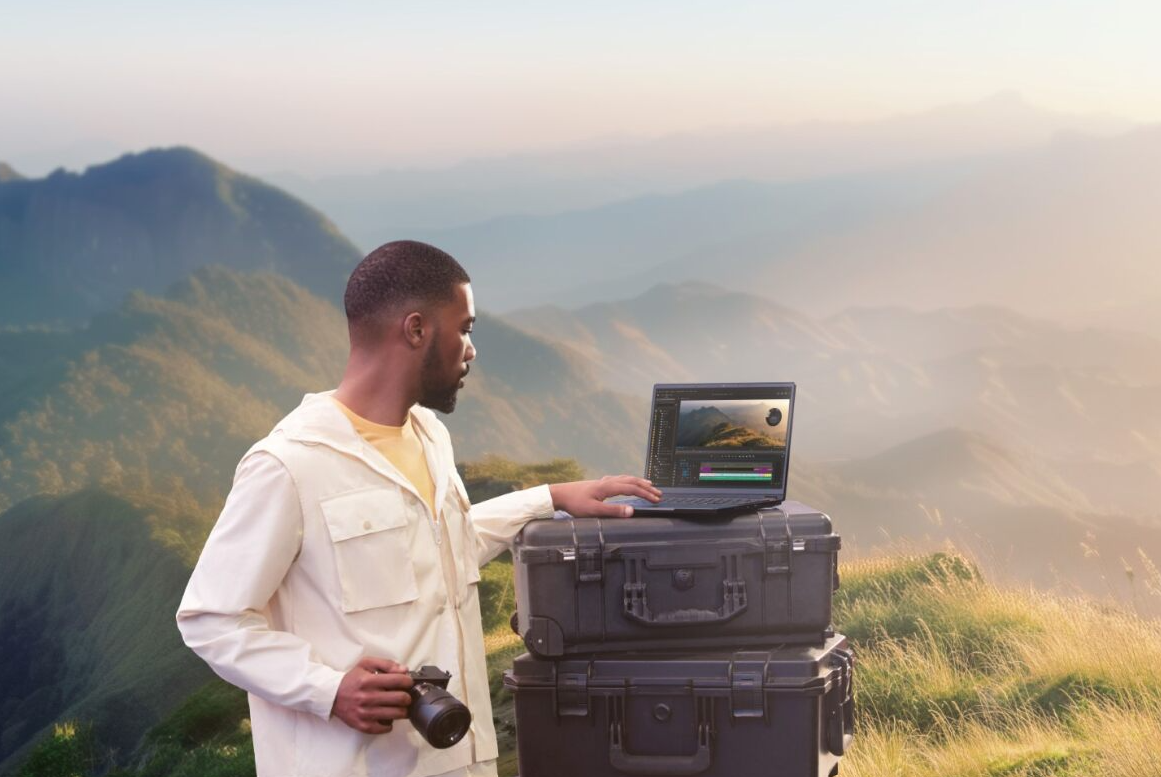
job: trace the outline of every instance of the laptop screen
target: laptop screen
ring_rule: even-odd
[[[728,490],[781,497],[785,495],[795,383],[741,383],[737,384],[658,384],[654,386],[652,412],[645,475],[659,487]]]

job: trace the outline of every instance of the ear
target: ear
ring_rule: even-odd
[[[415,348],[422,346],[425,341],[428,329],[420,312],[416,311],[407,315],[403,320],[403,329],[404,337],[411,346]]]

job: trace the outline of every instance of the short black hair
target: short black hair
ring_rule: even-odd
[[[344,295],[344,305],[349,324],[356,324],[405,303],[417,303],[425,306],[433,303],[455,301],[455,286],[470,282],[470,277],[461,265],[449,254],[429,244],[411,240],[401,240],[387,243],[370,252],[351,273]]]

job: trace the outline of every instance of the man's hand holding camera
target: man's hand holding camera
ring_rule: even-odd
[[[392,731],[392,720],[406,718],[411,700],[408,690],[414,683],[407,667],[383,658],[365,657],[342,678],[331,713],[353,729],[370,734],[382,734]]]

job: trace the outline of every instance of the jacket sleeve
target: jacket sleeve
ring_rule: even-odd
[[[189,581],[177,613],[177,624],[185,643],[223,679],[270,702],[328,719],[343,673],[312,659],[311,645],[292,633],[271,629],[267,608],[300,550],[303,530],[301,505],[293,480],[283,464],[269,452],[254,452],[243,459],[236,472],[233,487]]]
[[[555,513],[548,485],[541,485],[532,488],[503,495],[472,505],[470,509],[470,517],[478,538],[479,565],[482,566],[504,551],[510,549],[513,541],[522,528],[531,520],[552,518]]]

